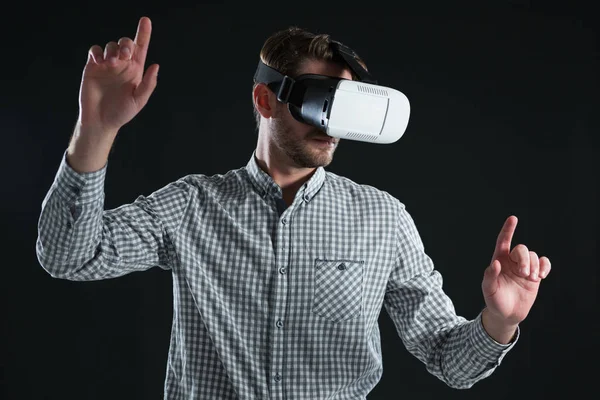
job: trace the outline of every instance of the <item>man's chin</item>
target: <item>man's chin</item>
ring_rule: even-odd
[[[311,162],[310,163],[312,168],[321,167],[325,167],[329,165],[332,161],[335,148],[327,150],[322,150],[315,152],[311,152],[311,156],[309,157]]]

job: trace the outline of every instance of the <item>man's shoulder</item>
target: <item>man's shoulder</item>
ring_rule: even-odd
[[[398,210],[405,208],[405,205],[396,197],[388,191],[366,183],[360,183],[350,178],[330,171],[326,171],[326,181],[332,195],[339,196],[349,196],[358,201],[364,201],[371,205],[375,204],[379,204],[392,207]]]
[[[181,176],[177,181],[178,182],[184,183],[194,187],[202,188],[213,187],[218,187],[224,185],[235,183],[239,183],[243,177],[245,167],[233,169],[220,173],[217,172],[213,173],[192,173]]]
[[[191,173],[180,176],[170,181],[154,191],[152,195],[155,197],[162,196],[160,197],[171,196],[174,194],[183,194],[187,196],[197,197],[230,196],[242,191],[243,180],[241,168],[230,170],[224,173]]]

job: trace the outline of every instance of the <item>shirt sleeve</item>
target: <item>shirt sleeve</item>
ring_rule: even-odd
[[[413,220],[405,208],[401,207],[398,229],[398,245],[396,263],[388,281],[384,305],[408,351],[425,364],[428,371],[451,387],[458,389],[466,389],[492,374],[507,353],[515,344],[519,335],[519,329],[510,344],[497,343],[484,329],[480,312],[472,321],[457,315],[452,302],[442,289],[442,276],[434,268],[433,262],[424,251],[424,247]]]
[[[67,161],[65,150],[54,180],[42,203],[38,226],[38,236],[36,242],[36,252],[39,263],[52,277],[71,280],[84,281],[98,280],[117,277],[136,271],[143,271],[155,266],[165,269],[172,269],[174,254],[172,243],[189,198],[187,184],[182,180],[171,183],[147,196],[140,195],[131,203],[109,210],[104,210],[104,184],[108,163],[95,172],[79,173],[72,169]]]

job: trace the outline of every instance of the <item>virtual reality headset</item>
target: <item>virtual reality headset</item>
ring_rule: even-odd
[[[304,74],[294,78],[283,74],[267,65],[260,60],[254,76],[255,83],[264,83],[276,94],[278,101],[287,105],[292,116],[298,121],[318,128],[331,137],[374,143],[387,144],[396,142],[404,133],[408,124],[410,113],[410,104],[406,96],[398,90],[378,85],[368,72],[359,62],[355,52],[339,42],[332,41],[333,50],[348,66],[359,79],[353,80],[314,74]]]

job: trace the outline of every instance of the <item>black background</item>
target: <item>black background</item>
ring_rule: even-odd
[[[69,140],[78,110],[78,89],[89,46],[134,35],[139,17],[146,14],[153,20],[153,34],[147,62],[161,64],[157,89],[142,112],[120,132],[108,164],[105,208],[113,208],[190,173],[218,174],[246,164],[257,142],[251,103],[251,80],[264,39],[276,30],[295,25],[332,36],[357,50],[381,84],[402,90],[411,101],[412,115],[406,134],[392,146],[342,141],[329,170],[387,191],[399,198],[413,215],[428,252],[444,276],[444,286],[460,314],[472,319],[483,306],[480,284],[503,222],[511,214],[520,218],[512,245],[520,243],[551,259],[553,270],[541,287],[537,301],[524,323],[520,340],[493,375],[466,391],[450,389],[431,375],[404,349],[386,313],[380,317],[385,374],[368,399],[535,399],[597,391],[597,232],[598,80],[599,70],[598,27],[591,6],[580,2],[551,3],[522,1],[409,3],[396,1],[388,4],[275,3],[163,4],[13,4],[3,9],[0,128],[3,140],[2,163],[2,344],[0,358],[4,399],[161,399],[172,316],[171,274],[157,269],[100,282],[71,282],[51,278],[39,265],[35,252],[39,211]]]

